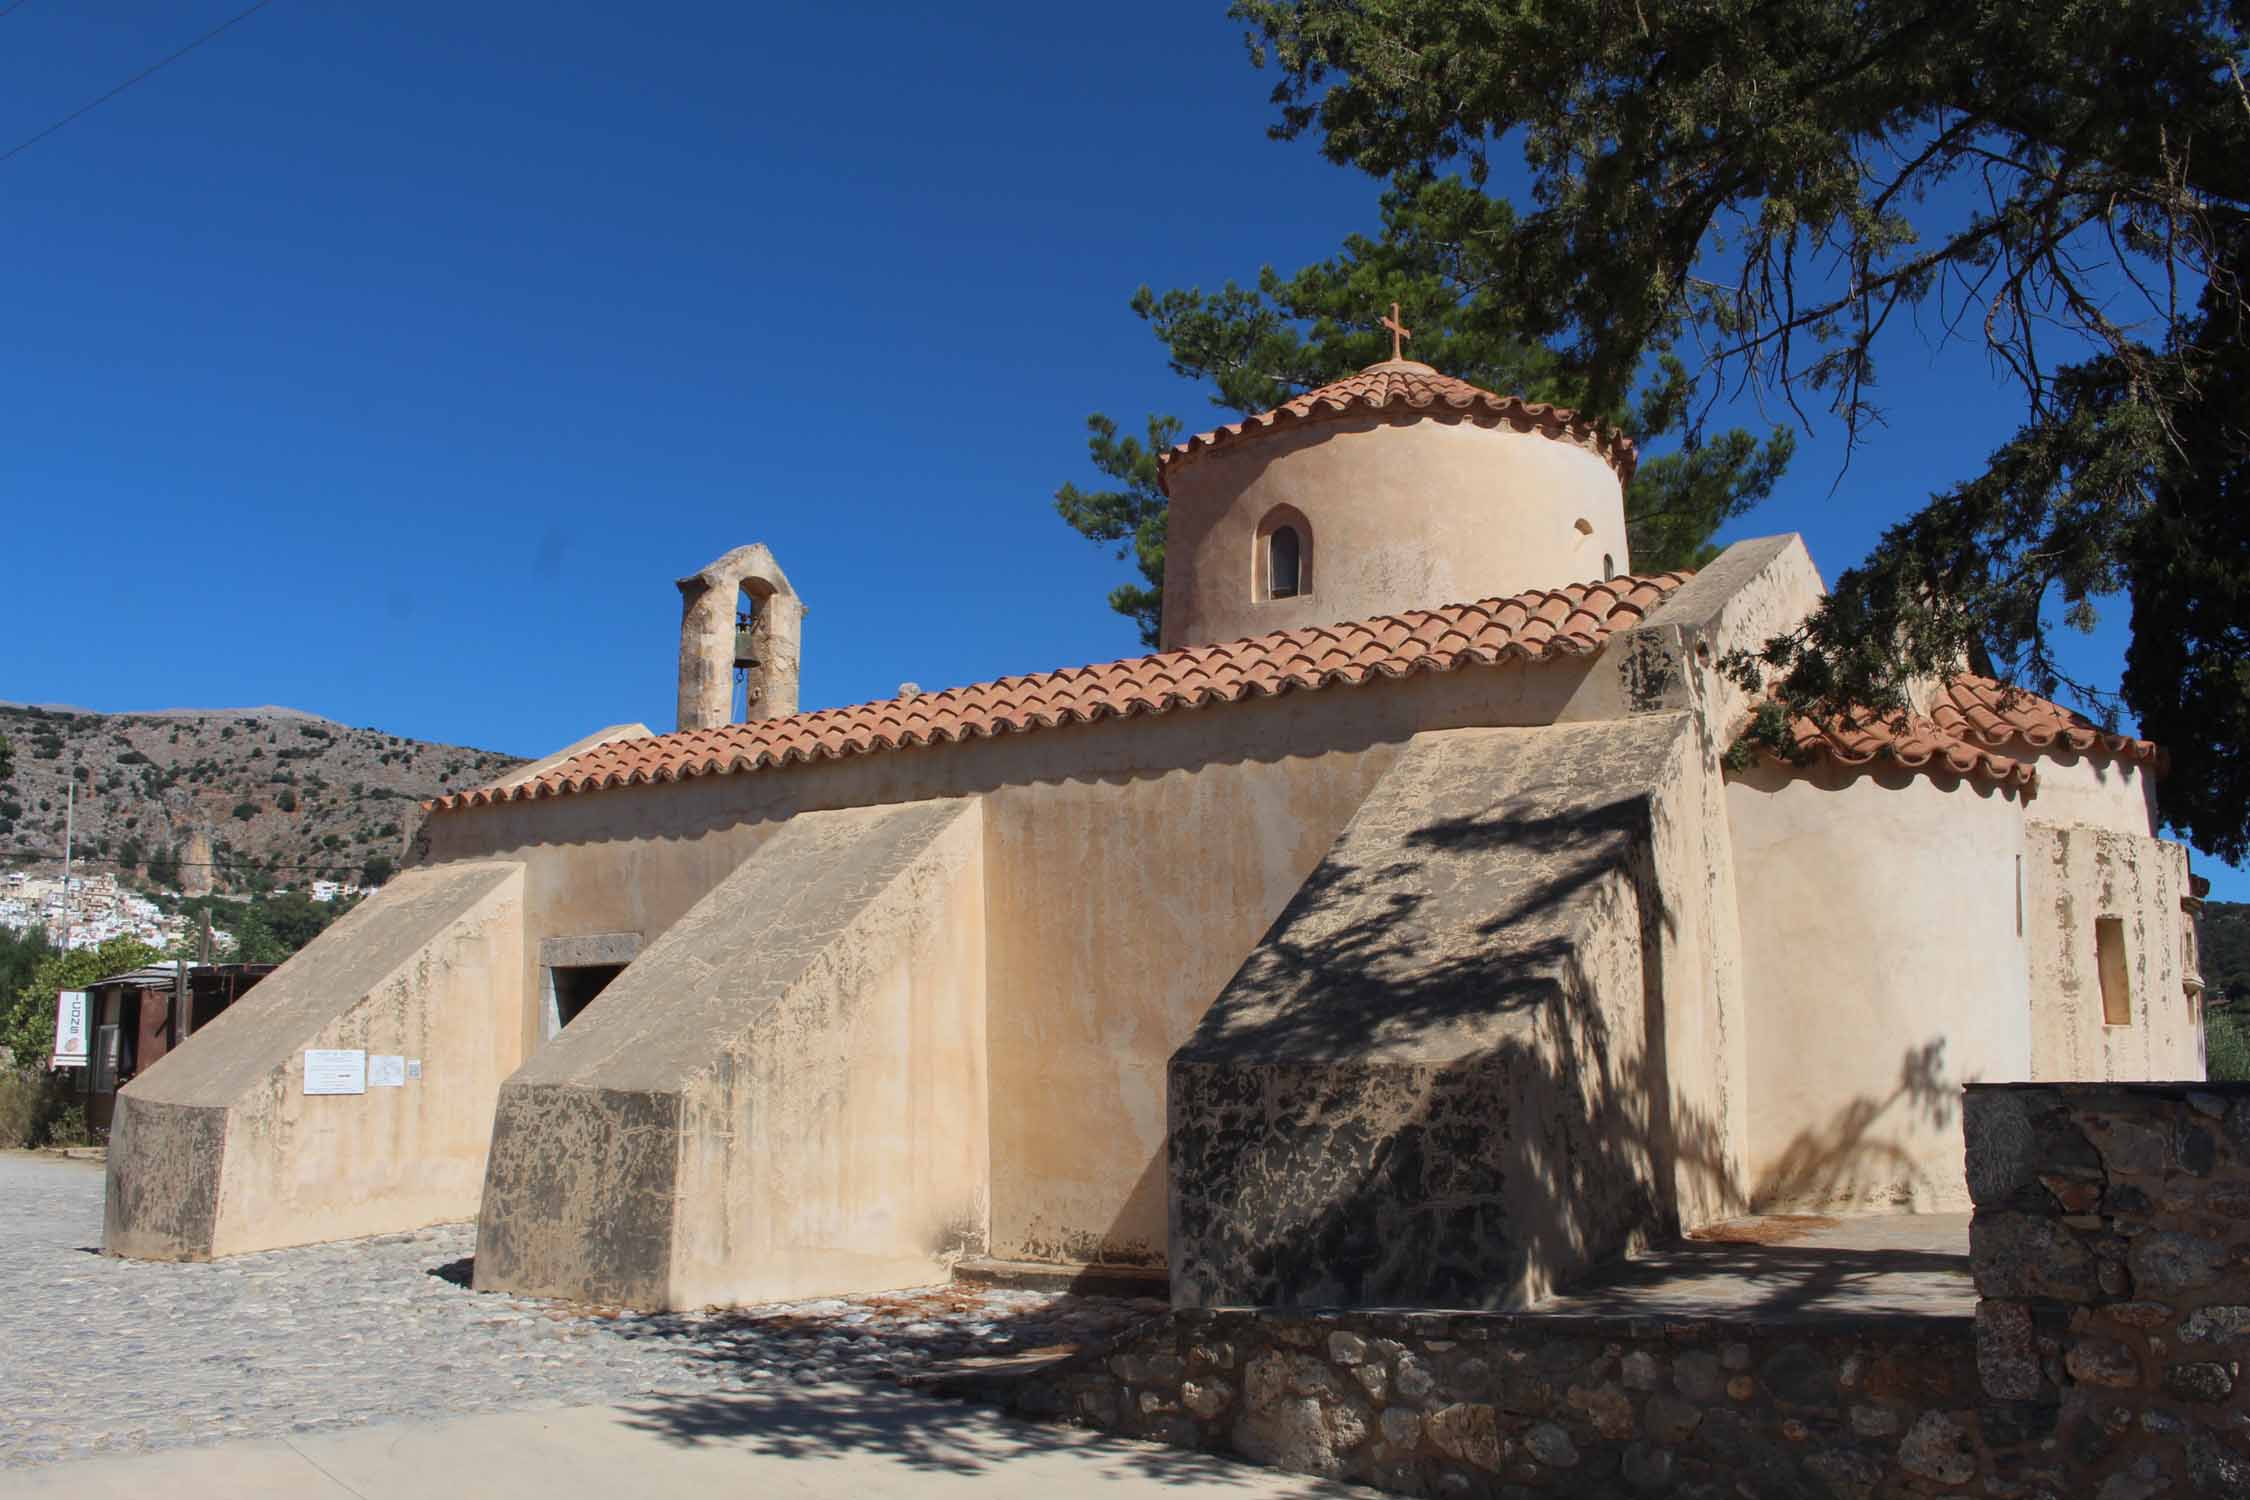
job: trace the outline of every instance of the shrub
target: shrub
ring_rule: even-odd
[[[42,1146],[63,1146],[92,1144],[80,1100],[74,1095],[64,1075],[48,1073],[36,1067],[0,1066],[0,1149],[27,1149]]]
[[[2238,1001],[2224,1010],[2206,1010],[2207,1073],[2212,1081],[2250,1082],[2250,999]]]
[[[25,1149],[34,1145],[46,1095],[45,1080],[39,1069],[11,1066],[0,1067],[0,1149]]]
[[[245,821],[251,820],[258,814],[259,810],[255,804],[245,801],[235,805],[232,811],[232,816],[237,819]]]

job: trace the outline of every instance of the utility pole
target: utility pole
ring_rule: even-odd
[[[71,762],[66,783],[66,833],[64,857],[63,884],[62,950],[67,953],[70,947],[72,915],[71,892],[71,876],[74,830],[74,808],[76,777],[78,761],[74,754]]]

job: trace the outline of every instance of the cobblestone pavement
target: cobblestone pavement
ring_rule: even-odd
[[[947,1287],[850,1300],[826,1300],[702,1314],[643,1314],[576,1308],[466,1289],[474,1226],[464,1225],[197,1264],[153,1264],[98,1255],[104,1181],[100,1167],[12,1153],[0,1156],[0,1332],[8,1397],[0,1406],[0,1470],[225,1441],[349,1429],[367,1424],[544,1405],[606,1403],[659,1392],[703,1396],[831,1382],[888,1381],[935,1363],[1042,1348],[1101,1336],[1163,1310],[1159,1302]]]

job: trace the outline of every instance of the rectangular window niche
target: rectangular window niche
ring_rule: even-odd
[[[639,954],[642,940],[637,931],[546,938],[539,945],[542,1000],[541,1032],[544,1039],[552,1040]]]
[[[2123,919],[2114,917],[2100,917],[2096,922],[2097,961],[2105,1025],[2124,1026],[2131,1023],[2131,1003]]]

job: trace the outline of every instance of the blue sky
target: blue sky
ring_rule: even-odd
[[[809,603],[803,689],[808,708],[1133,653],[1135,634],[1102,600],[1128,569],[1062,526],[1048,500],[1063,479],[1085,480],[1084,415],[1211,417],[1125,305],[1136,285],[1211,285],[1330,254],[1348,231],[1373,228],[1377,183],[1265,136],[1267,88],[1220,5],[763,7],[275,0],[256,16],[0,167],[0,261],[11,293],[0,377],[0,577],[12,626],[0,696],[111,709],[282,703],[394,732],[534,756],[619,719],[671,727],[679,576],[742,541],[767,541]],[[1831,577],[1910,506],[1978,465],[2019,409],[1975,348],[1936,349],[1910,330],[1885,347],[1888,419],[1839,478],[1840,433],[1810,433],[1782,493],[1734,532],[1802,531]],[[239,10],[233,0],[30,0],[0,19],[0,151]],[[2121,602],[2079,659],[2111,681],[2124,630]],[[2250,897],[2250,879],[2200,858],[2222,896]]]

